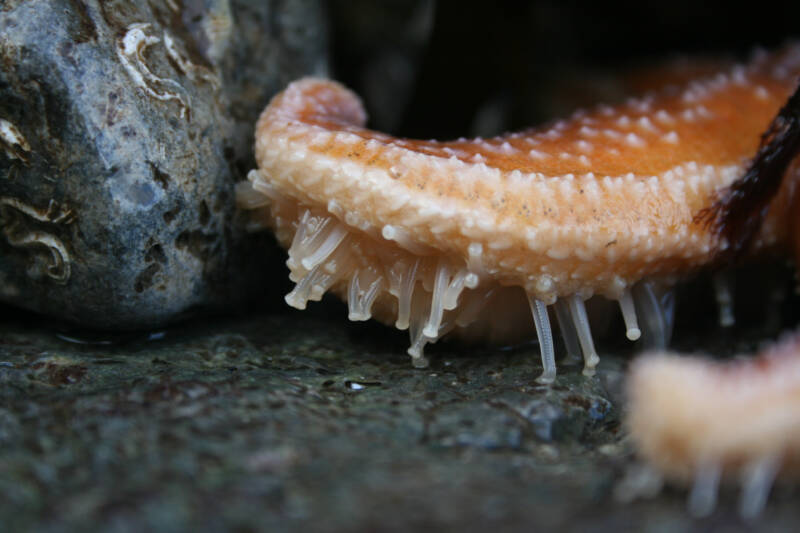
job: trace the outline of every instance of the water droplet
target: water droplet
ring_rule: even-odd
[[[344,384],[346,388],[357,391],[359,391],[371,386],[381,386],[381,382],[373,381],[374,382],[366,381],[360,381],[347,380]]]

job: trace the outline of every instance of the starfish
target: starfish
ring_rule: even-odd
[[[725,363],[662,353],[643,356],[633,362],[627,384],[629,402],[627,425],[639,456],[648,462],[659,485],[664,478],[681,485],[690,484],[689,509],[694,515],[703,516],[714,510],[719,482],[741,483],[740,514],[747,519],[760,514],[773,483],[777,477],[797,479],[800,467],[800,335],[795,334],[753,358]]]
[[[584,373],[591,376],[598,361],[584,301],[596,294],[618,302],[631,340],[643,332],[663,346],[669,333],[669,314],[659,296],[679,278],[710,264],[732,243],[701,216],[742,175],[759,146],[760,137],[791,92],[800,69],[800,46],[791,46],[775,54],[758,54],[750,62],[680,86],[670,86],[614,107],[600,106],[546,126],[486,139],[428,141],[397,138],[365,128],[366,114],[358,97],[337,82],[309,78],[295,82],[272,100],[257,122],[255,149],[258,167],[236,191],[240,207],[254,209],[253,227],[270,227],[289,252],[288,266],[296,285],[285,301],[300,310],[330,290],[348,301],[350,320],[378,319],[410,331],[412,362],[425,366],[423,347],[454,329],[469,337],[511,339],[530,330],[530,311],[541,349],[544,372],[538,381],[551,383],[557,375],[548,307],[553,307],[568,351],[584,354]],[[750,240],[748,252],[784,246],[788,239],[784,223],[793,194],[793,179],[781,184],[757,233]]]

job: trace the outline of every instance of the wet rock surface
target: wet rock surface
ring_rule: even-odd
[[[0,3],[0,300],[92,327],[127,329],[157,325],[198,307],[223,308],[257,292],[268,254],[265,237],[248,237],[234,218],[232,188],[252,166],[252,124],[272,94],[294,78],[310,73],[326,72],[326,30],[318,1],[177,0],[121,1],[30,0]]]
[[[144,530],[245,531],[402,531],[444,527],[475,532],[495,527],[514,532],[553,527],[561,530],[744,531],[752,527],[736,518],[735,492],[724,491],[720,508],[708,519],[693,521],[685,511],[685,492],[670,489],[653,499],[621,504],[611,495],[633,461],[621,427],[620,379],[629,354],[616,356],[604,350],[597,378],[581,377],[579,365],[565,364],[554,388],[539,386],[532,380],[541,370],[535,345],[506,350],[445,345],[435,347],[430,370],[414,370],[403,353],[407,340],[380,327],[290,314],[184,327],[121,338],[100,334],[88,337],[6,322],[0,330],[0,519],[5,531],[140,531]],[[777,488],[758,524],[763,530],[785,530],[799,517],[792,494]]]

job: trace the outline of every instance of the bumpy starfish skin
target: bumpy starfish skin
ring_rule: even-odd
[[[273,228],[280,242],[290,248],[289,265],[298,287],[286,300],[300,308],[330,288],[351,302],[351,319],[375,316],[405,329],[411,316],[412,355],[421,355],[421,346],[452,328],[488,315],[472,309],[509,287],[521,286],[529,297],[541,343],[551,335],[538,327],[547,320],[546,305],[565,300],[581,341],[589,372],[597,360],[592,346],[586,344],[583,300],[595,293],[619,300],[628,319],[632,308],[630,289],[638,281],[684,275],[707,263],[728,244],[696,217],[715,200],[715,195],[740,176],[759,146],[760,136],[792,90],[800,67],[800,47],[790,47],[775,55],[762,54],[753,61],[683,87],[671,87],[613,108],[602,106],[545,127],[493,138],[442,142],[399,139],[364,128],[366,116],[358,97],[334,81],[301,79],[276,96],[258,120],[256,138],[257,171],[250,174],[251,189],[239,187],[239,205],[252,208],[270,205],[258,215],[261,224]],[[785,242],[784,221],[795,181],[785,180],[755,244],[758,249]],[[417,298],[416,280],[420,280],[426,298]]]

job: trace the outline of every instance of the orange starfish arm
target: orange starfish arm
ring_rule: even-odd
[[[582,300],[596,293],[619,301],[632,338],[638,336],[637,314],[647,313],[645,301],[655,301],[651,290],[634,304],[633,286],[644,280],[668,280],[708,264],[728,243],[695,217],[743,172],[758,148],[761,135],[793,89],[800,66],[800,47],[791,47],[773,56],[764,55],[712,77],[612,107],[601,107],[542,128],[490,138],[442,142],[401,139],[365,129],[366,115],[357,96],[333,81],[313,79],[298,80],[273,99],[257,123],[256,154],[259,168],[239,190],[240,206],[261,208],[256,223],[272,228],[289,253],[288,267],[297,286],[286,301],[300,309],[329,289],[348,299],[351,319],[377,318],[411,330],[411,355],[422,365],[422,347],[450,330],[469,327],[472,335],[508,336],[519,330],[519,306],[530,304],[545,361],[545,382],[555,374],[547,306],[555,304],[563,332],[583,353],[589,374],[597,361]],[[783,225],[793,180],[786,180],[754,244],[758,249],[786,241]],[[507,304],[501,309],[488,303],[499,298]]]

